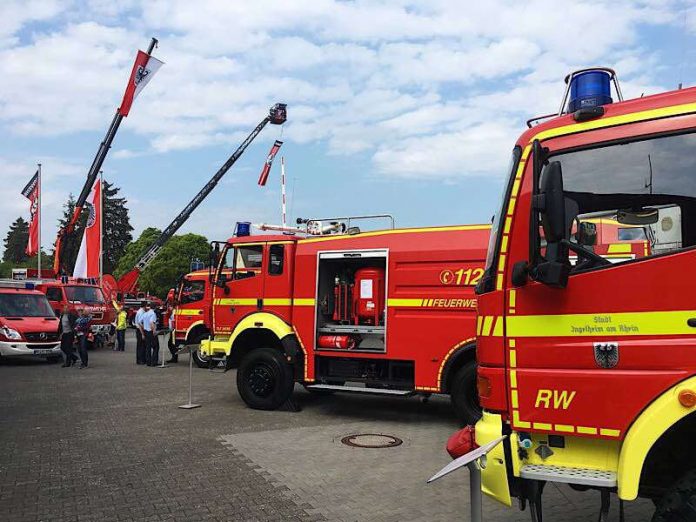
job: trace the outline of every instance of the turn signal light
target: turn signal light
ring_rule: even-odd
[[[696,392],[686,389],[679,392],[678,398],[681,405],[687,408],[691,408],[696,406]]]
[[[479,374],[477,377],[477,392],[479,397],[488,398],[491,396],[492,387],[489,378]]]

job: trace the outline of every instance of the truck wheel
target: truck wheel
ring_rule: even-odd
[[[473,425],[480,419],[482,412],[478,399],[476,382],[477,376],[477,366],[475,361],[469,361],[455,373],[451,387],[451,401],[457,417],[466,425]]]
[[[696,521],[696,470],[691,470],[668,489],[662,498],[658,503],[652,522],[692,522]]]
[[[290,398],[294,386],[293,371],[291,366],[286,361],[281,352],[271,348],[252,349],[242,360],[237,373],[237,386],[239,394],[247,405],[253,409],[272,410],[279,408]]]

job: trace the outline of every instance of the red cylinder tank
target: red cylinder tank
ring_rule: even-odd
[[[354,290],[353,294],[354,316],[354,321],[356,325],[369,325],[378,326],[385,307],[385,269],[377,267],[367,267],[358,269],[355,273]]]
[[[337,349],[345,349],[350,350],[355,348],[357,344],[356,340],[354,337],[347,335],[321,335],[318,339],[317,343],[320,348]]]

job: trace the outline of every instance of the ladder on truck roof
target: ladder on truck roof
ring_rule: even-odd
[[[221,179],[234,164],[268,123],[279,125],[285,123],[287,115],[286,110],[287,104],[277,103],[270,108],[269,113],[254,129],[206,184],[174,219],[138,261],[130,272],[124,274],[118,282],[119,290],[123,292],[131,292],[137,282],[139,275],[159,253],[164,245],[179,229],[187,220],[195,210],[212,191]]]

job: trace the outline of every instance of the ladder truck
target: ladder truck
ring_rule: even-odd
[[[642,497],[655,503],[653,522],[696,521],[696,309],[694,305],[696,246],[696,87],[623,101],[614,70],[603,68],[579,70],[566,78],[566,93],[558,113],[525,131],[514,146],[505,191],[492,228],[486,265],[477,287],[477,326],[478,394],[483,413],[481,420],[452,436],[447,448],[455,460],[430,480],[467,465],[471,473],[471,521],[482,521],[481,492],[509,507],[515,498],[522,510],[528,506],[534,522],[542,521],[542,494],[546,484],[564,484],[578,491],[592,490],[600,494],[599,521],[607,521],[611,496],[618,496],[621,521],[624,503]],[[610,262],[593,248],[594,223],[587,217],[611,214],[620,227],[645,226],[651,243],[642,256]],[[611,81],[618,101],[613,104]],[[631,237],[636,230],[622,232]]]
[[[86,180],[76,201],[73,215],[65,227],[61,228],[58,233],[55,242],[54,265],[54,270],[55,274],[67,275],[67,270],[62,260],[62,247],[64,240],[74,232],[74,228],[81,214],[88,196],[98,176],[113,141],[123,119],[128,114],[119,107],[116,112],[104,138],[101,143],[90,167]],[[146,54],[149,58],[157,45],[159,40],[152,38]]]
[[[117,283],[118,291],[127,294],[135,292],[139,276],[159,253],[165,244],[179,229],[188,219],[195,210],[212,191],[227,172],[242,155],[247,148],[260,133],[268,123],[275,125],[282,125],[287,120],[287,104],[277,103],[270,108],[269,113],[253,130],[206,184],[174,219],[135,264],[134,268],[122,276]]]

